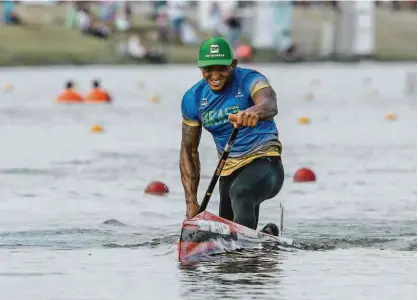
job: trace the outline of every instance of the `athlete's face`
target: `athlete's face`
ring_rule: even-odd
[[[237,64],[237,60],[235,58],[231,66],[213,66],[201,68],[201,70],[203,77],[209,85],[211,89],[215,91],[219,91],[223,89],[229,81],[232,76],[234,68],[235,68]]]

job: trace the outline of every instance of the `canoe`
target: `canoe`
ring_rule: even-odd
[[[287,247],[292,245],[293,240],[282,236],[274,236],[248,228],[215,215],[205,210],[192,219],[185,219],[182,224],[181,232],[178,247],[178,258],[180,262],[192,261],[215,254],[219,254],[231,251],[246,249],[251,249],[269,246]]]

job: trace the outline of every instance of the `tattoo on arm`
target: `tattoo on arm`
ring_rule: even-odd
[[[202,129],[202,126],[189,126],[183,123],[182,126],[182,137],[180,155],[180,168],[181,178],[186,198],[186,204],[192,203],[197,200],[197,192],[200,179],[200,162],[199,157],[198,148],[200,141]]]
[[[260,120],[267,120],[271,119],[276,116],[278,111],[277,108],[277,97],[275,92],[272,87],[267,87],[261,89],[254,93],[252,97],[253,101],[255,105],[247,109],[249,111],[256,112],[258,115]]]

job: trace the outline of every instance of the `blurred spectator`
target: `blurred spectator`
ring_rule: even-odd
[[[158,40],[166,44],[169,40],[170,28],[169,18],[167,12],[167,5],[164,4],[159,6],[156,12],[156,24],[157,30]]]
[[[124,1],[124,5],[125,15],[127,19],[131,24],[132,22],[132,16],[133,18],[132,9],[132,5],[131,1]]]
[[[183,24],[181,30],[181,40],[183,44],[187,45],[196,44],[200,43],[200,39],[199,39],[196,31],[187,19],[183,21]]]
[[[83,6],[76,11],[76,26],[83,34],[90,35],[96,37],[105,39],[109,37],[110,33],[110,29],[106,25],[99,21],[97,22],[93,22],[89,14],[89,10],[87,7]]]
[[[240,17],[237,15],[236,10],[233,10],[233,11],[229,13],[227,19],[226,17],[225,23],[227,31],[226,34],[226,38],[233,48],[236,49],[237,46],[241,35],[241,30],[242,26]]]
[[[132,28],[132,14],[131,10],[130,3],[126,1],[119,2],[119,6],[117,10],[116,21],[116,26],[118,30],[122,31],[126,31]]]
[[[181,39],[181,32],[185,16],[185,12],[186,4],[185,2],[180,0],[181,1],[168,1],[167,6],[168,4],[168,15],[170,20],[171,26],[172,34],[174,41],[179,42]]]
[[[286,1],[275,2],[274,7],[276,23],[277,27],[278,26],[275,37],[279,57],[287,62],[293,62],[300,61],[304,58],[298,46],[294,43],[292,29],[292,25],[293,13],[294,7],[292,1],[288,0]],[[319,1],[314,8],[315,10],[321,7],[317,5],[324,5]]]
[[[165,55],[157,51],[145,48],[142,44],[139,36],[133,35],[129,37],[128,41],[123,43],[119,44],[118,53],[121,55],[126,55],[136,60],[142,61],[146,61],[154,63],[165,63],[166,59]]]
[[[220,4],[216,2],[212,2],[210,9],[209,19],[210,23],[209,27],[210,33],[212,36],[216,36],[220,35],[220,32],[219,27],[221,24],[221,11],[219,5]]]
[[[158,12],[161,7],[166,7],[167,5],[167,1],[152,1],[153,7],[152,19],[155,19],[157,16]]]
[[[283,51],[279,51],[279,56],[286,62],[299,62],[304,60],[304,55],[297,46],[298,45],[292,44],[290,47]]]
[[[14,2],[16,1],[8,0],[7,1],[3,1],[3,20],[4,24],[11,25],[19,25],[21,24],[21,20],[20,19],[17,15],[15,11]]]
[[[99,15],[98,17],[101,21],[109,24],[114,22],[116,19],[117,15],[117,11],[118,5],[117,1],[96,1],[99,6]]]

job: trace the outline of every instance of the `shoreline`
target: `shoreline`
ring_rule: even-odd
[[[19,45],[19,49],[6,49],[0,45],[0,67],[11,67],[30,66],[34,67],[47,66],[67,66],[72,65],[76,66],[93,65],[150,65],[154,66],[159,65],[195,65],[197,61],[198,46],[190,46],[167,45],[162,52],[166,57],[166,62],[152,62],[141,59],[137,59],[126,56],[120,56],[114,51],[116,44],[114,40],[105,41],[97,40],[94,38],[83,36],[77,36],[75,42],[67,47],[60,45],[51,45],[51,47],[26,47],[26,43]],[[352,64],[364,62],[374,62],[397,63],[403,62],[416,63],[417,61],[416,55],[408,53],[402,52],[395,53],[391,51],[387,51],[377,48],[374,55],[345,57],[332,55],[325,57],[321,57],[317,55],[307,55],[303,60],[295,61],[286,61],[277,56],[275,50],[261,50],[253,49],[253,56],[251,60],[243,59],[237,59],[242,64],[262,64],[264,63],[282,65],[297,65],[321,63],[331,63]],[[75,32],[70,32],[72,36],[79,34]],[[77,47],[78,43],[82,47]]]
[[[31,69],[35,70],[36,67],[44,69],[61,67],[64,68],[126,68],[138,68],[145,67],[162,68],[185,67],[197,68],[197,63],[169,63],[165,64],[127,63],[97,63],[83,64],[61,64],[29,65],[13,65],[9,66],[5,65],[0,65],[0,70],[4,71],[18,69]],[[297,63],[267,62],[239,62],[239,66],[244,67],[249,67],[253,65],[262,66],[283,66],[290,67],[307,66],[307,67],[316,65],[321,67],[338,66],[365,66],[369,64],[383,64],[389,66],[395,66],[416,67],[417,62],[413,60],[395,61],[369,60],[363,59],[365,60],[351,61],[351,62],[331,60],[325,61],[309,61]]]
[[[119,59],[115,59],[91,61],[76,59],[73,60],[69,59],[58,60],[51,59],[26,62],[23,60],[14,61],[7,63],[0,61],[0,68],[29,67],[40,67],[73,66],[150,66],[164,66],[177,65],[181,66],[196,65],[197,61],[192,60],[188,61],[171,61],[164,63],[155,63],[133,60],[135,59],[124,58]],[[390,64],[405,63],[412,63],[416,64],[418,60],[409,58],[401,59],[382,59],[374,57],[366,57],[368,58],[330,59],[307,59],[303,61],[293,62],[264,60],[242,61],[238,60],[239,64],[261,64],[284,65],[310,65],[328,63],[351,65],[362,63],[386,63]]]

